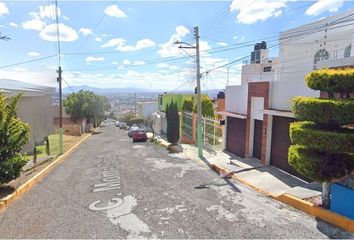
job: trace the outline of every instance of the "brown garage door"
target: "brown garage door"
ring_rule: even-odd
[[[240,119],[231,117],[227,117],[227,139],[226,150],[236,155],[244,158],[245,156],[245,140],[246,120],[244,119]]]
[[[253,157],[259,159],[261,159],[262,145],[262,137],[263,121],[259,120],[254,120],[254,131],[253,148]]]
[[[288,149],[291,144],[289,133],[289,124],[294,121],[294,119],[285,117],[273,116],[272,136],[271,145],[270,164],[291,174],[305,180],[308,180],[295,171],[288,163]]]

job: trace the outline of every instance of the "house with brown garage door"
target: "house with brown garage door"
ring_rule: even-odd
[[[354,30],[352,24],[348,27],[348,21],[354,21],[354,9],[308,24],[282,32],[279,36],[279,58],[269,58],[267,44],[262,42],[255,45],[250,60],[242,66],[241,85],[226,86],[225,93],[225,111],[217,112],[225,117],[226,123],[224,139],[224,149],[242,158],[256,158],[266,165],[271,165],[292,174],[299,176],[288,163],[287,157],[290,144],[289,129],[289,123],[295,120],[291,111],[291,99],[296,96],[304,96],[319,97],[321,92],[312,90],[305,85],[305,76],[315,69],[354,66],[354,53],[351,47],[354,43]]]

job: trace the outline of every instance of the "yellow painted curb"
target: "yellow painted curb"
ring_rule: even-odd
[[[79,145],[91,136],[92,136],[92,133],[82,139],[62,155],[46,167],[39,172],[34,176],[28,180],[22,185],[18,188],[12,193],[6,197],[2,199],[0,199],[0,212],[4,209],[30,189],[37,183],[41,181],[52,169],[61,162],[65,160]]]
[[[258,192],[289,205],[315,217],[319,218],[324,221],[336,226],[346,231],[354,233],[354,221],[348,218],[320,207],[316,206],[313,204],[293,196],[289,194],[284,194],[277,196],[269,192],[259,188],[252,184],[237,176],[228,170],[219,166],[212,164],[212,169],[220,174],[222,172],[226,173],[230,173],[231,177],[254,189]]]
[[[346,217],[330,211],[326,209],[316,206],[308,202],[288,194],[283,194],[275,198],[276,199],[291,206],[303,211],[322,220],[338,227],[347,231],[354,233],[354,221]]]

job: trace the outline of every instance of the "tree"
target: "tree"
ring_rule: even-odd
[[[193,100],[189,99],[188,99],[184,101],[182,107],[182,109],[183,111],[192,112],[194,107],[193,104]]]
[[[0,93],[0,184],[6,183],[18,177],[22,168],[27,162],[20,152],[22,148],[29,140],[29,125],[25,123],[18,119],[16,115],[17,109],[17,104],[19,99],[21,95],[18,95],[10,100],[7,99],[4,95]]]
[[[203,97],[201,104],[202,110],[202,116],[205,117],[214,117],[214,109],[213,104],[210,98],[208,97]],[[197,105],[195,105],[193,110],[196,114],[197,110]]]
[[[46,143],[45,148],[45,149],[47,157],[48,158],[50,158],[50,147],[49,138],[48,135],[45,139],[45,145]]]
[[[66,113],[70,114],[71,120],[76,121],[82,118],[86,118],[89,123],[94,123],[94,126],[97,126],[99,121],[104,120],[104,115],[106,111],[110,110],[110,104],[105,96],[98,95],[92,92],[88,91],[81,90],[77,93],[70,93],[64,101],[64,105]]]
[[[180,135],[180,123],[178,109],[177,102],[171,101],[166,107],[167,130],[167,140],[173,145],[177,145]]]
[[[351,174],[354,169],[354,130],[346,126],[354,123],[354,99],[334,99],[334,94],[339,92],[342,97],[350,98],[350,94],[353,90],[354,74],[354,70],[319,70],[311,73],[306,76],[306,80],[308,87],[317,90],[328,92],[330,99],[313,98],[305,97],[297,97],[293,99],[293,110],[295,118],[301,121],[290,124],[290,137],[292,144],[289,149],[288,159],[291,166],[301,174],[313,180],[323,183],[323,203],[324,207],[329,207],[329,190],[330,182],[344,177]]]

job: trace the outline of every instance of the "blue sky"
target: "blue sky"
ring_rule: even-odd
[[[86,84],[97,87],[133,87],[170,90],[179,89],[192,89],[195,85],[195,61],[172,42],[178,40],[193,44],[193,27],[198,25],[200,29],[201,59],[202,72],[206,71],[247,55],[253,50],[251,44],[266,38],[269,46],[277,45],[277,36],[279,32],[341,12],[354,7],[354,2],[338,0],[300,1],[251,0],[217,1],[59,1],[59,25],[62,57],[61,62],[65,84],[74,85]],[[58,65],[58,56],[50,57],[57,54],[56,30],[52,1],[0,1],[0,32],[10,37],[11,41],[1,41],[0,78],[7,78],[47,85],[56,85],[56,69]],[[226,85],[227,68],[225,67],[204,76],[202,80],[202,88],[222,88]],[[236,84],[240,82],[241,61],[229,66],[229,84]],[[271,56],[277,56],[277,47],[271,50]],[[11,65],[34,59],[31,63]],[[186,50],[190,55],[194,55],[194,50]]]

